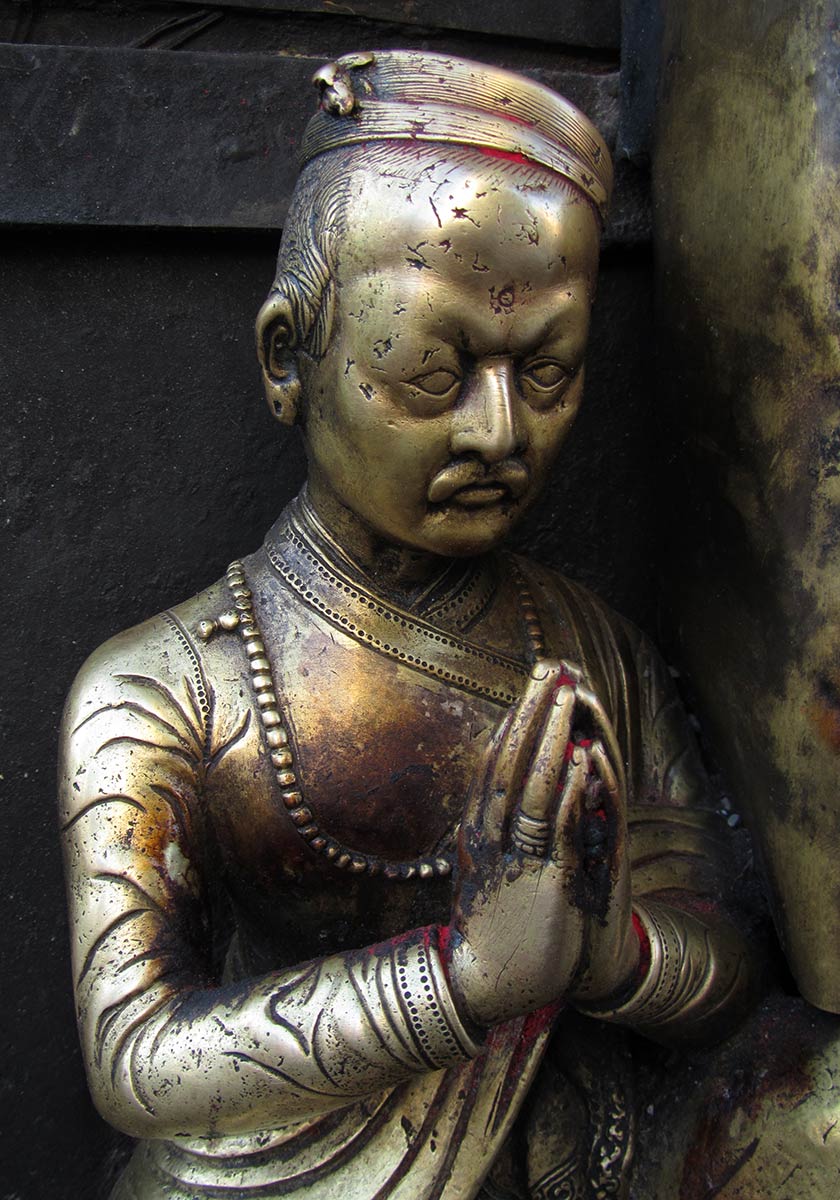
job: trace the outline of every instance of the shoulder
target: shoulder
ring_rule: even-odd
[[[518,565],[556,628],[571,626],[579,653],[578,664],[607,709],[625,752],[632,797],[637,801],[664,803],[679,807],[709,807],[708,784],[689,725],[669,669],[658,650],[638,627],[618,613],[586,587],[545,568],[522,560]]]
[[[202,620],[216,617],[231,602],[223,579],[188,600],[156,615],[110,638],[91,653],[79,671],[74,682],[74,690],[100,687],[117,679],[126,672],[140,672],[164,680],[180,675],[196,656],[202,657],[199,625]]]
[[[588,587],[532,560],[516,557],[516,564],[525,577],[541,610],[547,612],[553,619],[570,625],[584,652],[595,653],[597,657],[637,658],[641,654],[653,652],[650,641],[635,624],[615,610]]]
[[[110,638],[91,653],[78,672],[67,698],[62,725],[65,740],[84,728],[94,715],[105,710],[127,713],[140,708],[155,714],[159,719],[199,729],[208,721],[213,690],[212,677],[219,672],[218,654],[202,641],[199,628],[203,620],[214,620],[231,605],[230,593],[223,578],[188,600]]]

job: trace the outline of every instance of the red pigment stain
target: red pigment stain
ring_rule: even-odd
[[[550,1027],[562,1007],[561,1002],[554,1002],[529,1014],[525,1019],[522,1031],[522,1040],[527,1043],[534,1041],[540,1034]]]
[[[571,759],[575,749],[578,748],[582,748],[586,749],[592,746],[592,739],[588,739],[584,738],[576,742],[569,741],[565,750],[564,761],[568,763]]]
[[[487,146],[481,146],[477,148],[486,156],[528,166],[538,165],[521,153],[503,150]]]
[[[448,925],[438,926],[437,932],[438,948],[445,965],[449,962],[452,937],[451,926]]]

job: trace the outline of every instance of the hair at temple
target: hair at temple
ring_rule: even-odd
[[[284,229],[271,296],[281,295],[288,301],[293,315],[296,346],[318,360],[325,353],[330,340],[335,302],[336,276],[342,240],[348,226],[351,197],[362,195],[364,176],[390,176],[409,191],[422,180],[437,180],[443,185],[450,170],[470,165],[482,170],[491,187],[497,179],[501,185],[543,191],[550,186],[569,194],[575,193],[588,200],[571,182],[521,156],[478,147],[448,144],[390,141],[376,144],[361,144],[327,152],[308,163],[301,172],[291,201],[287,223]]]

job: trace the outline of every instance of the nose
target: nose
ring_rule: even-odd
[[[517,421],[517,395],[512,359],[500,356],[479,361],[462,390],[457,407],[454,411],[451,439],[451,450],[454,455],[474,454],[489,464],[501,462],[521,448],[519,427]]]

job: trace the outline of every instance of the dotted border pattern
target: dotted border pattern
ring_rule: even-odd
[[[444,632],[423,624],[396,609],[392,609],[376,598],[330,571],[288,525],[285,532],[291,544],[329,587],[336,589],[372,612],[394,623],[395,632],[403,628],[427,643],[436,643],[516,678],[520,686],[495,687],[438,665],[391,642],[386,642],[331,605],[321,596],[315,593],[304,578],[284,560],[276,546],[266,545],[268,556],[275,570],[305,603],[338,627],[377,650],[431,676],[459,686],[506,706],[515,701],[528,674],[527,667],[513,659],[471,645]],[[536,626],[542,646],[541,627]],[[529,626],[528,631],[533,647],[533,639]]]
[[[211,706],[204,674],[199,656],[190,638],[178,619],[171,611],[166,610],[162,615],[187,655],[193,668],[193,678],[199,709],[203,718],[203,733],[204,737],[203,754],[205,765],[209,758],[210,744],[210,728]]]
[[[237,559],[228,569],[226,577],[239,617],[238,626],[248,656],[252,685],[265,738],[284,806],[298,834],[311,848],[338,868],[353,874],[381,875],[390,880],[426,879],[450,876],[454,861],[445,855],[405,862],[394,862],[351,849],[323,832],[310,805],[306,803],[299,784],[291,742],[280,712],[270,662],[254,610],[252,593],[246,582],[243,563]]]
[[[449,1000],[448,989],[444,993],[437,975],[442,974],[435,952],[424,942],[402,942],[397,944],[393,960],[395,980],[402,1007],[407,1017],[421,1056],[432,1068],[437,1069],[472,1058],[478,1049],[464,1033],[459,1037],[452,1023],[455,1018],[454,1007]]]
[[[452,595],[437,603],[432,603],[424,610],[426,618],[439,620],[450,616],[458,631],[463,633],[473,622],[489,608],[497,593],[497,585],[486,566],[481,565],[476,567],[468,581]]]

